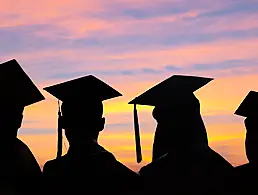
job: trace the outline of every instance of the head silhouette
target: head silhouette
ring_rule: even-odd
[[[250,163],[258,163],[258,131],[257,120],[258,116],[255,116],[251,117],[247,117],[244,122],[245,122],[246,130],[246,138],[245,142],[246,152],[247,157]]]
[[[155,134],[154,142],[153,147],[153,161],[171,150],[186,150],[191,148],[195,144],[208,144],[208,142],[206,130],[200,114],[200,104],[198,99],[192,94],[187,97],[183,98],[188,101],[180,101],[169,104],[173,106],[156,106],[153,111],[153,116],[157,123],[157,128]]]
[[[45,99],[41,93],[31,79],[23,69],[16,59],[13,59],[0,64],[1,68],[1,72],[0,83],[2,92],[0,98],[1,106],[0,115],[1,129],[3,129],[1,134],[4,139],[16,138],[18,130],[21,126],[23,117],[23,111],[26,106],[32,105]]]
[[[0,111],[0,116],[1,128],[5,130],[3,131],[2,132],[2,136],[3,140],[7,140],[12,139],[17,137],[18,130],[21,126],[23,118],[23,113],[24,107],[20,106],[12,105],[8,105],[10,106],[2,106],[1,113]]]
[[[62,114],[62,126],[65,131],[65,134],[68,140],[70,145],[72,145],[78,143],[82,143],[89,139],[93,139],[97,140],[98,138],[99,132],[103,130],[105,122],[105,118],[102,117],[103,113],[103,106],[102,102],[95,102],[91,101],[88,103],[75,103],[65,102],[63,103],[61,108]]]

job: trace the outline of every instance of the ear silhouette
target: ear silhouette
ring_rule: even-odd
[[[103,131],[103,130],[105,126],[105,118],[104,116],[101,120],[100,126],[101,125],[99,129],[99,131]]]

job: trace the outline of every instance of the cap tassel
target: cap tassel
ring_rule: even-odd
[[[59,101],[58,102],[58,138],[57,143],[58,141],[57,148],[57,157],[56,157],[57,159],[61,158],[62,154],[62,127],[60,122],[62,121],[60,121],[61,117],[61,113]]]
[[[135,134],[136,150],[137,163],[140,163],[142,160],[142,154],[141,149],[140,136],[139,127],[138,116],[136,106],[136,104],[134,104],[134,122]]]

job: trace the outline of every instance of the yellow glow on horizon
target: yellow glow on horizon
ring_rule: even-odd
[[[138,164],[136,163],[135,152],[134,133],[122,132],[107,132],[100,135],[99,142],[102,145],[109,151],[113,153],[117,158],[120,161],[126,165],[129,166],[135,170],[137,170],[142,166],[150,162],[151,162],[152,149],[153,137],[153,133],[142,132],[141,137],[143,157],[144,159],[142,163]],[[209,135],[209,145],[216,149],[215,151],[224,153],[225,151],[220,149],[220,146],[226,144],[228,148],[229,148],[227,152],[229,153],[235,154],[235,148],[237,147],[240,154],[244,156],[244,150],[243,146],[244,138],[244,132],[242,127],[238,124],[226,124],[224,125],[212,125],[208,126]],[[48,134],[44,135],[18,135],[30,148],[40,164],[43,165],[47,160],[54,159],[56,155],[57,135],[55,134]],[[237,165],[246,162],[240,155],[234,156],[227,159],[235,165]],[[215,131],[219,127],[224,127],[221,131],[222,133],[224,129],[232,133],[225,134]],[[63,148],[63,154],[67,153],[67,149]],[[234,135],[234,129],[237,128],[241,131],[237,131]],[[65,140],[67,148],[68,146],[67,139],[63,139]]]

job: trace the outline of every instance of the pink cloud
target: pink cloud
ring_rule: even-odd
[[[229,14],[231,15],[224,17],[220,16],[216,17],[210,25],[204,26],[201,30],[201,32],[208,33],[214,33],[225,32],[230,31],[228,32],[239,31],[247,31],[249,30],[258,28],[258,25],[257,20],[258,14],[256,13],[236,13],[234,14]],[[206,18],[206,21],[211,20],[213,20],[210,18]]]
[[[4,0],[1,4],[0,10],[2,14],[10,15],[14,14],[20,16],[9,21],[11,23],[3,23],[7,26],[16,25],[39,24],[43,24],[51,22],[49,21],[54,21],[63,17],[72,15],[72,16],[76,13],[85,11],[85,12],[93,10],[101,10],[101,5],[100,1],[90,1],[74,0],[76,1],[68,0],[63,1],[57,0],[53,1],[49,0],[45,0],[40,2],[36,2],[31,0],[25,0],[17,2],[13,0],[7,1]]]
[[[110,36],[139,34],[144,35],[144,34],[163,33],[167,35],[172,34],[179,34],[192,33],[193,28],[191,26],[192,23],[196,27],[195,22],[184,20],[197,17],[201,14],[220,9],[223,7],[228,8],[233,5],[231,3],[223,1],[216,2],[211,5],[209,1],[196,1],[192,4],[187,1],[175,1],[169,6],[179,7],[177,8],[185,7],[189,9],[181,13],[171,13],[164,16],[155,16],[143,19],[133,18],[129,16],[123,15],[123,9],[146,9],[146,1],[118,1],[110,3],[102,1],[83,1],[79,0],[73,1],[67,0],[61,3],[58,1],[53,2],[48,0],[41,4],[28,1],[21,3],[16,3],[4,1],[0,9],[0,10],[3,15],[0,24],[1,27],[6,27],[26,25],[47,24],[53,27],[35,33],[35,35],[42,37],[47,37],[48,39],[63,38],[83,38],[88,37],[90,33],[93,35],[95,31],[105,31],[105,36]],[[238,14],[237,16],[241,21],[239,24],[235,15],[225,16],[218,21],[214,21],[212,27],[210,27],[202,26],[203,29],[198,28],[199,32],[211,31],[213,32],[229,30],[231,26],[233,28],[230,30],[239,29],[243,30],[257,27],[250,15],[244,14]],[[109,19],[91,16],[91,15],[104,13],[108,15],[109,11],[111,14],[116,13],[120,16]],[[160,1],[157,6],[157,2],[148,3],[148,6],[153,7],[161,6],[157,8],[163,9],[161,5],[166,5],[167,1]],[[173,24],[174,27],[160,32],[160,24]],[[205,21],[212,20],[208,16],[206,19],[202,18],[201,20]],[[65,31],[66,35],[61,35],[63,31]],[[185,30],[190,27],[191,30]],[[114,9],[117,5],[118,9]]]
[[[94,48],[67,50],[50,50],[36,51],[31,53],[23,52],[17,53],[10,57],[6,56],[1,58],[4,61],[14,56],[25,66],[27,62],[37,62],[38,66],[33,73],[35,75],[45,73],[45,74],[54,73],[58,73],[60,70],[68,72],[79,72],[81,71],[91,73],[91,71],[113,71],[118,69],[127,70],[132,70],[136,68],[153,68],[157,70],[162,69],[166,65],[172,64],[178,67],[186,67],[195,64],[205,64],[216,63],[228,60],[239,60],[252,59],[257,57],[256,52],[258,48],[258,39],[246,39],[236,41],[228,39],[224,40],[204,43],[194,44],[190,44],[185,46],[171,47],[166,46],[154,48],[148,48],[136,51],[125,51],[117,53],[113,53],[112,51],[102,48],[100,49]],[[73,64],[68,63],[61,66],[56,65],[56,69],[51,68],[51,72],[47,67],[47,64],[40,64],[40,60],[45,59],[57,58],[69,61]],[[110,63],[109,60],[119,60],[119,63]],[[91,66],[92,62],[100,66]],[[87,63],[89,59],[91,63]],[[26,69],[30,70],[30,66]],[[108,65],[104,64],[108,63]]]

